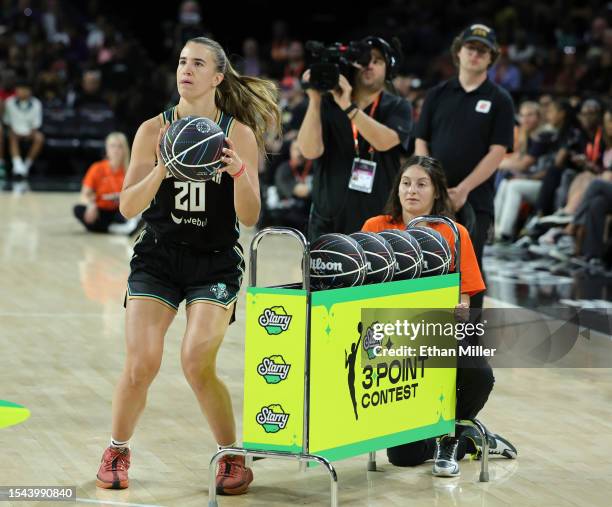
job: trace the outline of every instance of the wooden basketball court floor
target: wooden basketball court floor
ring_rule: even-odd
[[[179,367],[179,345],[185,321],[182,307],[168,334],[162,368],[149,393],[148,404],[132,442],[131,488],[123,491],[106,491],[95,488],[95,475],[102,452],[110,437],[111,394],[122,365],[124,312],[122,305],[132,240],[124,237],[85,234],[72,217],[71,208],[77,193],[0,193],[1,224],[0,247],[2,289],[0,293],[0,398],[18,403],[31,410],[31,417],[22,424],[0,430],[0,486],[51,485],[77,486],[78,505],[199,507],[207,504],[208,461],[217,448]],[[497,369],[494,391],[480,418],[490,429],[510,439],[519,448],[518,460],[491,459],[489,483],[478,483],[479,462],[462,460],[460,479],[433,478],[430,463],[409,470],[390,466],[383,451],[378,453],[379,472],[365,473],[366,456],[337,462],[340,506],[609,506],[612,498],[612,370],[600,369]],[[320,467],[301,474],[294,462],[266,460],[254,464],[255,479],[248,496],[219,498],[219,506],[329,506],[329,479]],[[220,354],[219,369],[232,394],[237,418],[241,419],[244,304],[238,306],[238,322],[230,327]],[[262,244],[260,265],[262,282],[280,283],[298,279],[298,251],[291,242],[274,239]],[[241,241],[247,246],[253,232],[246,231]],[[14,505],[35,505],[24,501]]]

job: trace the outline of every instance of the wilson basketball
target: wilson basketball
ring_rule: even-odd
[[[394,229],[390,229],[378,233],[388,241],[392,248],[397,262],[393,279],[396,280],[401,280],[417,278],[421,275],[423,256],[418,241],[412,236],[405,231]]]
[[[225,134],[217,124],[208,118],[189,116],[175,121],[170,126],[162,138],[160,149],[161,157],[165,165],[174,177],[183,181],[204,181],[212,179],[220,168],[224,165],[221,159],[223,153]]]
[[[450,270],[451,258],[451,254],[449,246],[445,238],[437,231],[428,227],[415,226],[405,230],[419,242],[423,256],[423,263],[421,276],[432,276],[448,274]]]
[[[391,246],[388,241],[378,234],[369,232],[357,232],[349,235],[358,242],[363,249],[366,256],[366,260],[367,270],[365,284],[376,283],[383,283],[392,280],[394,275],[396,260],[395,255]]]
[[[311,289],[320,290],[358,286],[363,284],[366,276],[367,268],[366,254],[356,240],[346,234],[324,234],[312,243],[310,249],[310,271]]]

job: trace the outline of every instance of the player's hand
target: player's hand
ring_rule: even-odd
[[[161,156],[161,143],[164,136],[170,125],[170,123],[166,123],[163,127],[160,128],[156,145],[156,150],[157,166],[163,169],[163,174],[165,175],[167,171],[165,165]]]
[[[321,92],[311,87],[303,86],[306,84],[310,83],[310,75],[311,73],[309,68],[303,74],[301,79],[303,88],[304,88],[307,95],[310,99],[321,99]]]
[[[99,217],[99,213],[98,209],[96,205],[92,203],[93,204],[88,204],[83,217],[85,223],[89,224],[93,224],[98,218]]]
[[[468,322],[470,315],[470,309],[468,303],[460,303],[456,305],[454,314],[456,322]]]
[[[299,198],[306,198],[309,196],[310,192],[309,186],[305,183],[297,183],[294,187],[293,191],[293,195]]]
[[[344,75],[340,75],[338,85],[338,87],[331,91],[334,99],[340,108],[344,110],[350,106],[351,102],[352,87]]]
[[[226,172],[232,177],[240,171],[242,167],[243,162],[236,152],[234,143],[232,142],[230,138],[226,137],[227,147],[223,149],[223,155],[221,159],[224,163],[226,165],[219,169],[218,172]]]
[[[459,186],[448,189],[448,194],[454,211],[458,211],[464,206],[468,196],[469,192],[465,189],[459,185]]]

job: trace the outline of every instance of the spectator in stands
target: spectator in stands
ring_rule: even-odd
[[[242,61],[239,62],[238,68],[241,74],[254,77],[258,77],[265,73],[265,64],[259,56],[259,50],[257,41],[253,38],[249,37],[243,41],[242,47],[243,55]]]
[[[32,89],[28,81],[19,81],[16,86],[16,94],[5,102],[4,117],[4,123],[8,126],[9,146],[13,168],[13,176],[26,178],[32,165],[39,154],[44,144],[44,136],[40,130],[42,123],[42,104],[37,98],[32,96]],[[30,143],[29,150],[24,160],[22,156],[22,145],[25,141]]]
[[[521,74],[519,68],[509,59],[507,47],[500,47],[500,56],[498,60],[488,71],[489,78],[495,83],[501,86],[511,92],[517,92],[521,86]]]
[[[72,105],[75,109],[86,108],[92,109],[109,107],[109,103],[103,95],[101,86],[102,84],[102,74],[100,70],[94,69],[88,69],[83,72],[81,85],[81,89],[74,94]]]
[[[106,152],[106,158],[91,165],[84,178],[81,191],[81,203],[74,206],[73,211],[75,216],[85,227],[89,232],[108,232],[120,234],[130,234],[135,232],[140,218],[125,220],[119,211],[119,198],[130,157],[130,149],[125,135],[119,132],[113,132],[107,136],[105,144]]]
[[[546,168],[542,184],[536,204],[539,216],[552,214],[557,208],[556,203],[556,193],[561,183],[563,171],[571,165],[573,156],[583,153],[586,145],[585,138],[577,122],[573,108],[566,99],[554,99],[548,111],[548,123],[554,128],[555,132],[553,139],[553,150],[555,155]]]
[[[312,161],[305,159],[296,141],[293,141],[290,146],[290,159],[280,164],[277,168],[275,174],[275,184],[280,201],[285,201],[283,208],[283,225],[297,228],[305,233],[307,225],[310,206],[310,197],[312,186],[312,177],[311,173],[312,165]]]
[[[551,136],[549,132],[542,132],[540,109],[537,103],[528,101],[521,104],[519,112],[520,125],[518,135],[518,142],[514,152],[502,160],[499,168],[509,172],[509,177],[502,180],[497,190],[494,203],[495,209],[495,238],[504,242],[513,239],[516,222],[519,215],[520,205],[524,201],[534,204],[537,199],[543,173],[537,165],[538,159],[549,151],[551,146]]]
[[[299,41],[292,41],[288,48],[287,57],[287,62],[284,71],[284,77],[293,77],[300,78],[305,69],[304,52],[304,45]]]
[[[290,44],[287,23],[282,20],[277,20],[273,23],[272,30],[272,38],[269,56],[271,60],[271,69],[270,69],[272,77],[280,79],[283,75],[283,70],[287,61],[288,55],[288,49]]]
[[[307,106],[305,100],[305,96],[300,83],[299,78],[291,77],[286,77],[280,82],[281,96],[281,104],[283,127],[283,137],[284,141],[291,141],[296,138],[305,114]]]

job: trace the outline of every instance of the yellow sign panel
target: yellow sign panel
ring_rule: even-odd
[[[244,448],[296,452],[301,452],[303,447],[303,422],[306,328],[306,292],[301,290],[250,287],[247,291],[247,318],[245,348],[244,406],[243,419],[243,444]]]
[[[442,276],[346,289],[317,292],[312,294],[309,452],[332,460],[339,459],[451,432],[454,427],[455,405],[455,368],[430,368],[427,359],[416,357],[375,357],[369,360],[364,345],[365,330],[370,323],[362,321],[363,309],[454,308],[458,300],[459,290],[459,276],[453,274]]]

